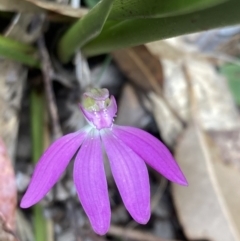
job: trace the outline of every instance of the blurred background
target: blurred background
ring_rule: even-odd
[[[32,44],[37,48],[42,68],[34,68],[4,57],[0,57],[0,220],[0,241],[102,241],[107,240],[132,241],[172,241],[176,240],[213,241],[240,241],[240,85],[240,26],[237,25],[169,39],[111,52],[112,53],[86,58],[78,50],[73,61],[64,65],[59,62],[55,52],[56,39],[73,20],[73,16],[82,16],[99,1],[93,0],[58,0],[46,2],[38,0],[0,0],[0,30],[3,35],[25,43]],[[134,126],[144,129],[166,144],[173,154],[181,167],[189,183],[189,187],[183,187],[171,183],[150,168],[151,198],[152,215],[148,224],[143,226],[136,223],[126,211],[113,180],[110,170],[106,169],[112,213],[111,228],[106,236],[100,237],[93,232],[78,200],[72,178],[73,160],[58,183],[39,204],[29,209],[20,209],[19,203],[29,183],[35,164],[44,150],[57,138],[67,133],[76,131],[83,127],[86,123],[78,107],[82,94],[88,87],[106,88],[116,97],[118,105],[116,124]]]

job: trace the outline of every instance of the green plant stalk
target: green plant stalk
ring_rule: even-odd
[[[4,47],[5,46],[0,45],[0,57],[2,57],[13,60],[31,67],[40,68],[40,64],[39,60],[31,55],[25,53],[18,50],[13,49]]]
[[[34,89],[33,91],[32,89],[30,98],[31,100],[31,124],[32,146],[32,159],[35,164],[38,161],[44,150],[44,135],[43,137],[44,129],[44,97],[43,93],[37,93]],[[35,241],[46,241],[46,221],[43,215],[43,211],[41,206],[38,204],[33,207],[34,211],[34,225]]]
[[[7,37],[0,35],[0,56],[9,59],[14,60],[16,61],[32,67],[40,68],[40,64],[39,60],[33,55],[37,52],[36,51],[31,45],[24,44]]]
[[[64,63],[68,62],[76,50],[81,47],[89,41],[99,35],[108,16],[112,6],[114,0],[102,0],[83,17],[70,27],[67,32],[63,35],[58,44],[58,49],[57,49],[60,60]]]
[[[105,53],[108,53],[114,50],[138,45],[150,42],[168,38],[200,31],[207,30],[214,28],[237,24],[240,23],[240,0],[230,0],[227,2],[208,9],[180,16],[152,19],[141,19],[112,22],[107,21],[100,35],[88,43],[82,48],[83,52],[86,56],[93,56]]]
[[[17,41],[11,38],[3,36],[4,35],[0,35],[0,46],[3,47],[18,51],[28,53],[34,53],[35,51],[35,49],[30,45],[23,43]]]
[[[29,66],[34,67],[40,68],[40,64],[39,60],[33,55],[36,55],[36,50],[30,45],[16,41],[10,38],[0,35],[0,56],[6,58],[22,63]]]

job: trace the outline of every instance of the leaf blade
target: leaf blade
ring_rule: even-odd
[[[122,20],[140,18],[157,18],[171,16],[188,13],[204,9],[210,7],[214,6],[221,3],[226,2],[226,0],[194,0],[196,1],[188,0],[177,0],[179,1],[163,0],[159,1],[153,0],[148,0],[147,2],[144,0],[131,0],[129,1],[115,0],[114,4],[109,16],[109,19],[113,20],[117,20],[121,19]]]
[[[67,32],[63,35],[58,44],[58,54],[61,61],[66,63],[71,57],[73,55],[77,48],[81,48],[85,44],[94,38],[99,35],[108,16],[112,6],[114,0],[102,0],[81,19],[76,22],[73,26],[69,28]]]
[[[91,56],[109,52],[113,50],[134,46],[158,40],[195,32],[211,29],[213,28],[236,24],[240,22],[240,17],[239,13],[240,5],[240,1],[236,0],[231,0],[229,1],[209,9],[179,16],[153,19],[137,19],[122,21],[107,21],[106,24],[101,33],[98,37],[91,41],[83,47],[83,51],[86,55]]]

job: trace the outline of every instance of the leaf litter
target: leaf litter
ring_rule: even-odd
[[[160,60],[159,68],[163,68],[164,81],[162,87],[162,96],[157,95],[155,89],[149,92],[148,96],[152,102],[151,109],[163,139],[169,144],[175,147],[175,155],[189,180],[190,186],[186,189],[173,184],[173,197],[177,210],[177,214],[184,229],[186,236],[190,239],[225,240],[239,240],[239,219],[237,213],[239,213],[239,192],[237,187],[240,183],[239,174],[239,132],[240,128],[239,119],[239,112],[233,99],[226,80],[217,70],[211,58],[198,50],[196,45],[190,46],[180,38],[146,44],[149,51]],[[171,110],[164,103],[163,98],[168,100],[171,106],[185,122],[187,126],[182,126],[178,119],[171,115]],[[131,75],[128,70],[126,74],[132,79]],[[222,64],[222,57],[217,64]]]

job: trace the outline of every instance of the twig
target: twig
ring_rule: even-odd
[[[129,230],[125,228],[118,226],[116,226],[112,225],[108,233],[110,235],[122,237],[124,236],[130,239],[138,241],[176,241],[178,240],[166,239],[162,238],[152,235],[151,233],[139,231],[137,230]]]
[[[154,195],[153,195],[151,203],[151,212],[153,212],[158,205],[162,198],[164,193],[166,190],[168,182],[167,179],[163,178],[161,180],[158,188]]]
[[[52,88],[52,79],[55,73],[54,72],[51,63],[49,55],[44,42],[43,36],[40,36],[37,42],[39,50],[40,57],[41,59],[41,66],[43,77],[45,88],[46,96],[49,109],[50,116],[52,123],[53,132],[54,140],[63,135],[62,134],[61,127],[60,127],[58,114],[55,97]]]

